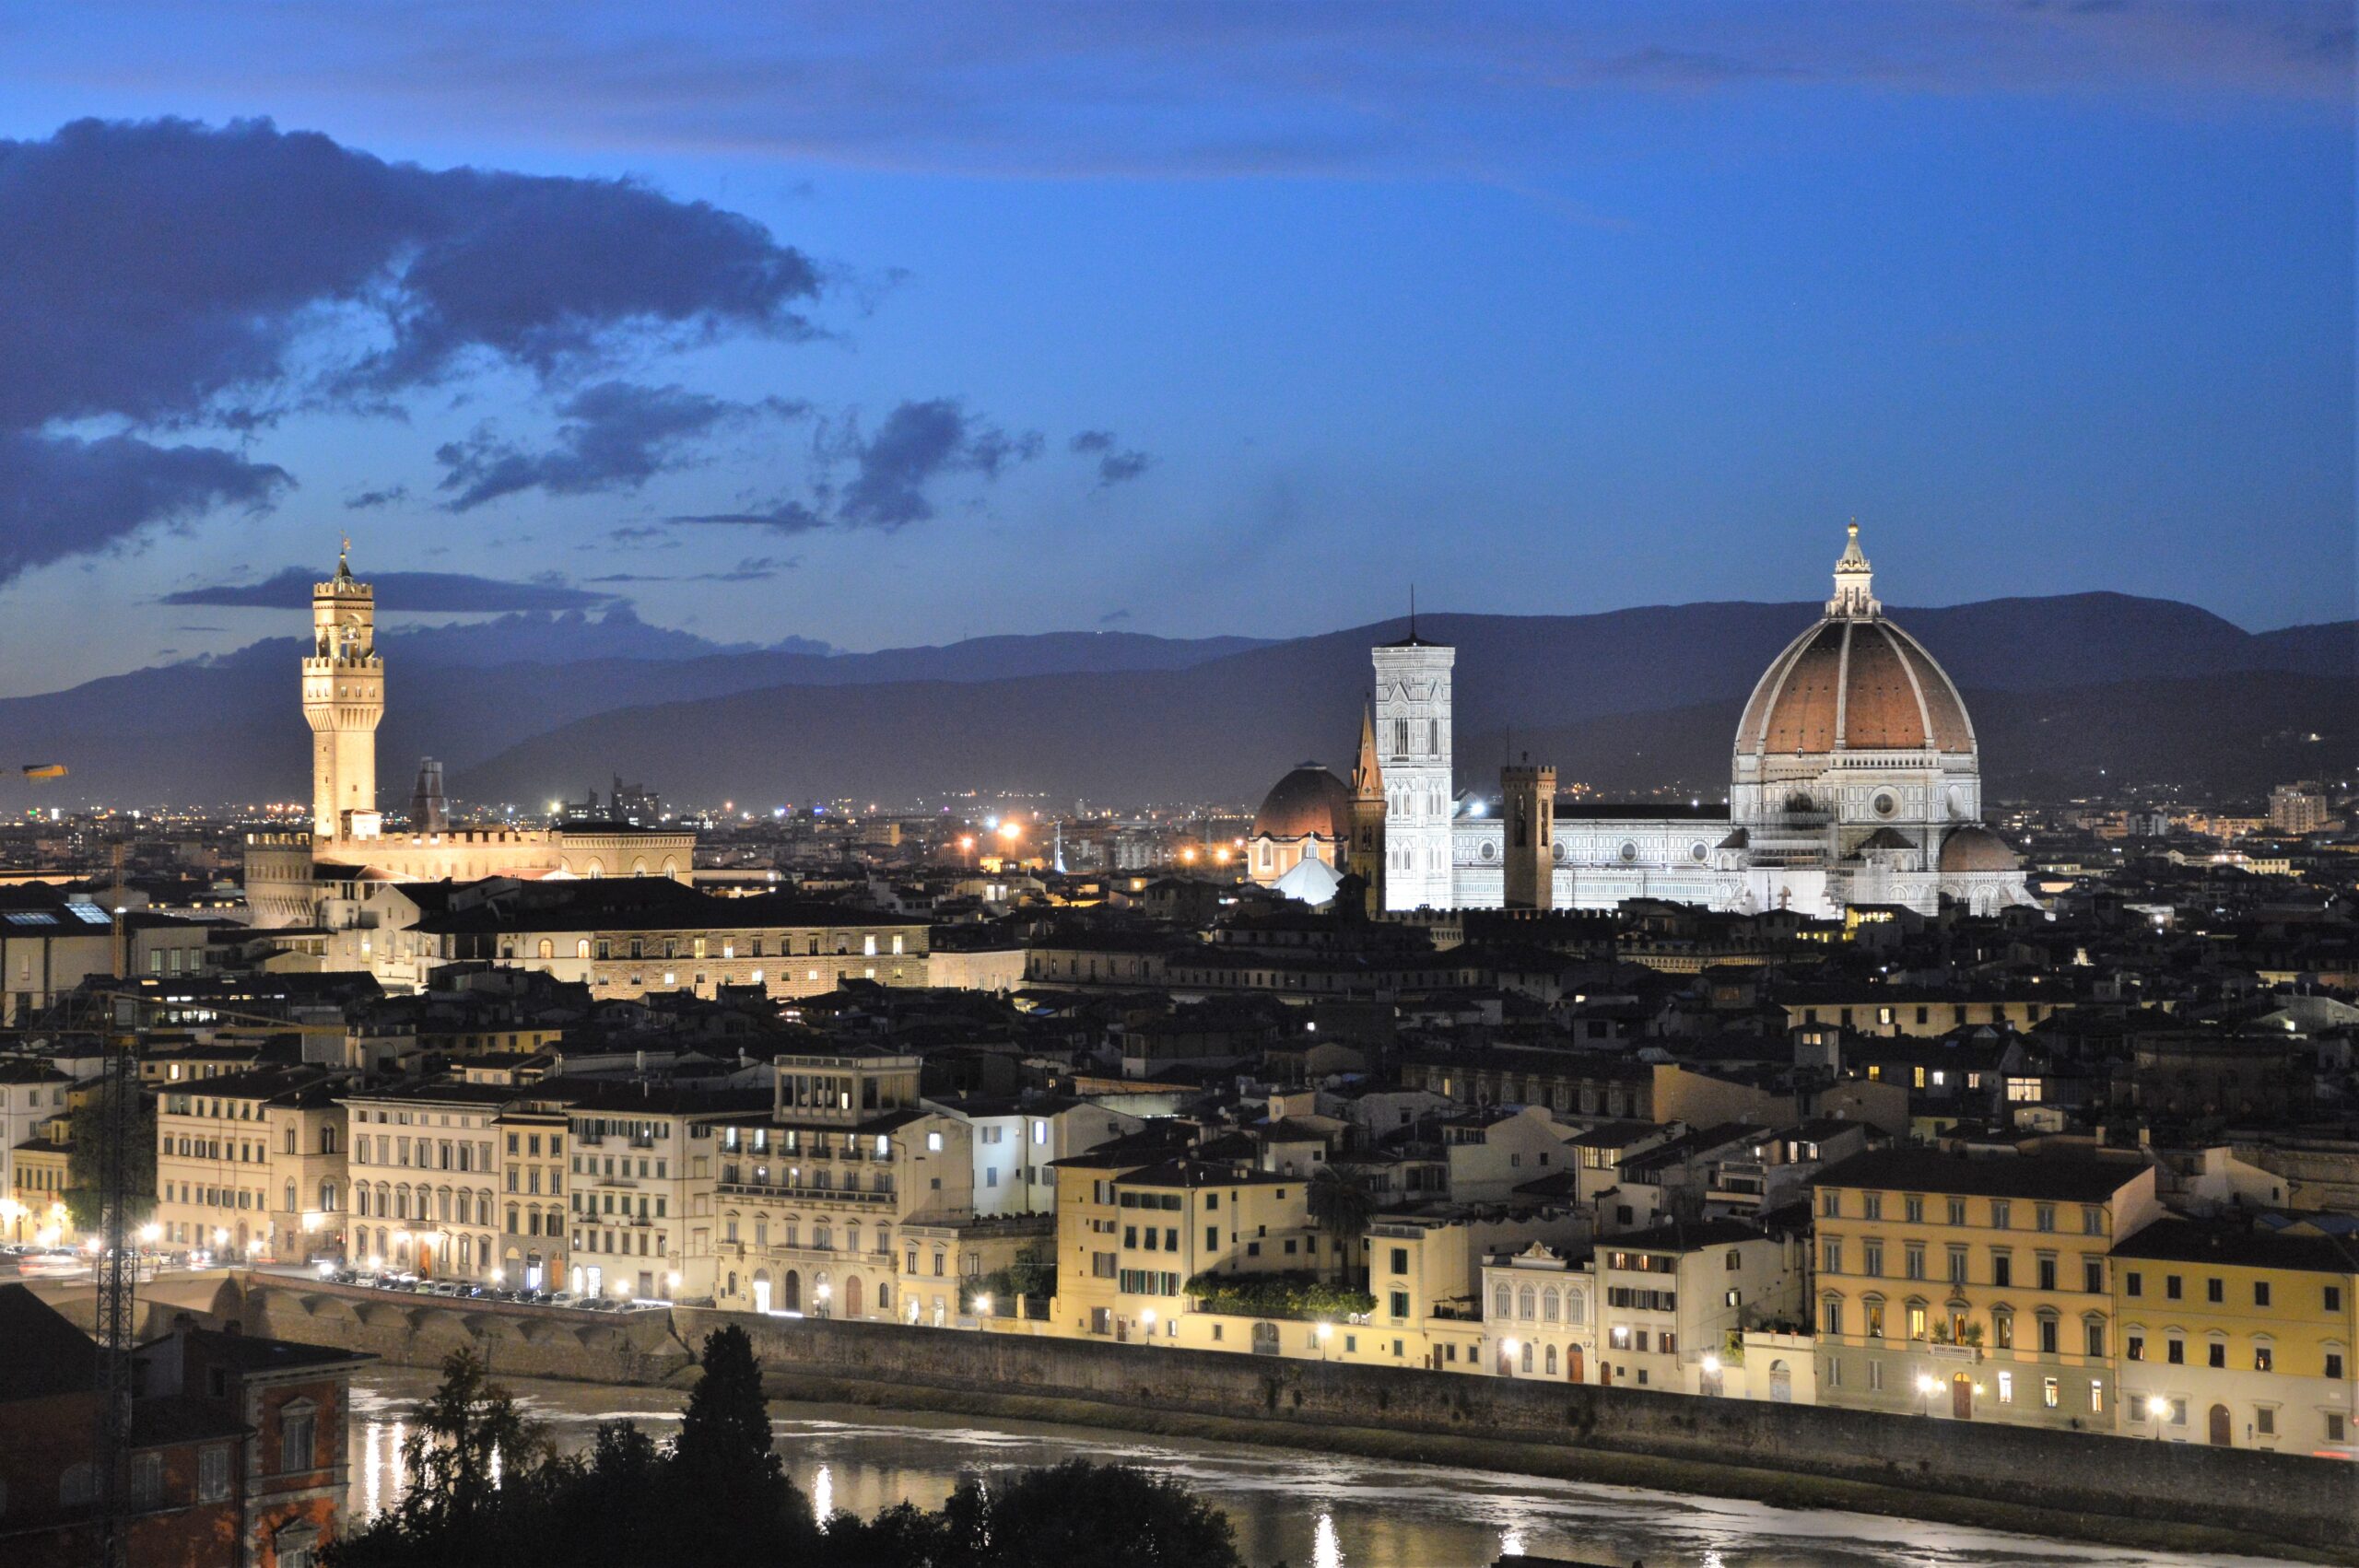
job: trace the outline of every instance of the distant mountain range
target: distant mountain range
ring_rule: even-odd
[[[385,805],[401,804],[419,755],[443,758],[458,799],[543,802],[623,773],[677,801],[802,802],[849,796],[891,801],[971,788],[1109,802],[1255,801],[1284,769],[1308,758],[1347,768],[1367,683],[1369,644],[1402,635],[1400,621],[1282,642],[1088,632],[996,638],[863,654],[723,647],[615,613],[535,616],[384,636],[390,705],[378,748]],[[2077,791],[2114,781],[2170,782],[2248,795],[2283,778],[2347,769],[2359,736],[2359,622],[2254,634],[2184,603],[2100,593],[1891,612],[1935,653],[1966,694],[1994,793]],[[1562,777],[1617,791],[1723,790],[1737,708],[1767,661],[1820,613],[1817,603],[1728,603],[1640,608],[1583,616],[1423,615],[1419,634],[1457,646],[1456,728],[1462,776],[1487,778],[1510,748],[1555,762]],[[306,733],[297,704],[296,639],[271,639],[217,660],[149,669],[40,696],[0,700],[0,732],[21,762],[65,762],[72,776],[53,785],[0,784],[0,802],[208,802],[298,798],[307,786]]]

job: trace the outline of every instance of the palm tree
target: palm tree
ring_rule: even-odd
[[[1349,1246],[1366,1234],[1377,1207],[1373,1194],[1330,1164],[1321,1166],[1308,1186],[1306,1196],[1309,1212],[1317,1228],[1343,1244],[1337,1251],[1347,1258]]]

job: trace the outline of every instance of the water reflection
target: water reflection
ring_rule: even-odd
[[[2081,1568],[2133,1563],[2142,1568],[2259,1568],[2263,1559],[2146,1554],[1862,1515],[1779,1509],[1746,1503],[1241,1445],[1175,1441],[1016,1422],[977,1426],[957,1417],[780,1402],[771,1406],[778,1445],[790,1478],[820,1507],[868,1516],[902,1501],[938,1509],[963,1476],[1082,1457],[1140,1464],[1187,1482],[1229,1515],[1247,1561],[1260,1568],[1281,1562],[1315,1568],[1486,1568],[1503,1550],[1625,1562],[1642,1558],[1651,1568]],[[402,1415],[434,1386],[432,1375],[380,1368],[355,1382],[350,1505],[361,1517],[399,1501]],[[511,1387],[565,1451],[589,1447],[599,1422],[630,1418],[662,1441],[675,1424],[683,1396],[665,1390],[520,1381]]]

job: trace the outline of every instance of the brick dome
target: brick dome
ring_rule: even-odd
[[[1998,834],[1978,824],[1955,829],[1944,839],[1939,857],[1939,870],[1944,872],[2011,872],[2020,870],[2021,860]]]
[[[1829,616],[1789,646],[1758,682],[1739,726],[1735,748],[1742,754],[1821,755],[1841,750],[1895,750],[1971,754],[1976,743],[1962,701],[1945,673],[1913,638],[1887,619],[1847,614]]]
[[[1348,838],[1351,820],[1351,794],[1344,783],[1332,772],[1314,763],[1306,763],[1288,773],[1271,790],[1255,816],[1251,837],[1290,841],[1314,836],[1338,844]]]

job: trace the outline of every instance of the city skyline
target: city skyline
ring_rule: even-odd
[[[0,258],[20,306],[0,310],[0,508],[18,521],[0,564],[0,647],[15,694],[295,633],[301,599],[264,609],[272,579],[315,572],[347,530],[374,571],[441,574],[416,618],[605,604],[724,642],[805,638],[856,649],[1063,628],[1295,637],[1394,615],[1408,582],[1440,609],[1523,614],[1784,594],[1785,566],[1852,514],[1931,571],[1917,604],[2104,588],[2189,601],[2253,629],[2352,617],[2351,333],[2352,219],[2348,36],[2330,6],[2017,11],[1964,6],[1604,13],[1574,29],[1502,7],[1443,36],[1417,13],[1159,13],[1131,33],[1069,13],[798,11],[772,28],[601,10],[553,42],[482,12],[425,50],[382,27],[229,9],[193,55],[177,16],[123,39],[95,11],[22,41],[1,131],[0,202],[37,240]],[[123,226],[163,189],[185,203],[175,225]]]

